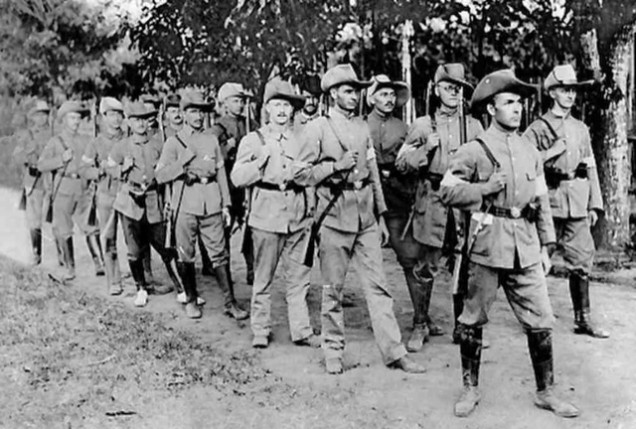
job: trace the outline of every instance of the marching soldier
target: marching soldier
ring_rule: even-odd
[[[183,282],[186,295],[186,314],[191,318],[201,318],[201,312],[197,304],[197,292],[194,263],[195,259],[195,246],[197,235],[201,236],[210,257],[217,281],[225,296],[225,314],[238,320],[246,319],[250,315],[238,305],[234,296],[233,285],[229,278],[229,258],[225,240],[224,229],[229,222],[229,207],[231,203],[224,161],[216,136],[203,131],[204,112],[213,106],[205,100],[202,93],[194,92],[182,97],[181,106],[184,116],[184,126],[177,134],[166,141],[157,168],[157,178],[160,183],[171,183],[173,188],[171,206],[174,211],[179,273]]]
[[[149,291],[143,268],[143,256],[151,245],[160,255],[174,287],[178,290],[180,286],[179,280],[171,265],[176,253],[165,247],[166,228],[163,213],[162,195],[159,191],[154,172],[161,150],[155,142],[150,140],[147,133],[149,118],[156,117],[157,112],[149,109],[143,104],[137,102],[126,106],[126,116],[130,126],[131,136],[115,145],[109,155],[106,165],[110,176],[121,182],[113,207],[119,214],[128,250],[128,261],[132,276],[137,288],[137,294],[134,302],[135,306],[144,307],[147,303]],[[156,292],[165,293],[172,291],[172,286]]]
[[[557,236],[557,246],[562,252],[564,260],[569,271],[569,287],[574,310],[575,333],[598,338],[608,338],[610,334],[593,321],[590,314],[589,273],[592,267],[595,250],[593,238],[590,229],[596,224],[598,217],[603,211],[603,206],[595,160],[592,150],[589,129],[583,122],[572,117],[571,110],[575,102],[578,88],[591,83],[592,81],[578,82],[575,71],[571,65],[562,65],[554,68],[546,79],[544,85],[553,101],[552,108],[529,126],[524,135],[536,145],[543,157],[546,180],[548,185],[552,212]]]
[[[106,162],[113,147],[125,137],[121,127],[123,120],[123,105],[117,100],[111,97],[103,97],[100,103],[99,111],[102,116],[102,125],[100,134],[88,144],[82,158],[83,164],[81,172],[82,177],[91,182],[94,187],[97,218],[99,223],[101,236],[104,240],[105,268],[107,284],[111,295],[118,295],[122,293],[121,276],[117,252],[117,218],[113,206],[120,182],[106,173]]]
[[[414,239],[422,245],[416,265],[413,270],[413,277],[418,280],[412,283],[415,287],[410,290],[415,310],[413,331],[407,345],[409,351],[419,351],[429,335],[442,335],[444,331],[429,318],[429,310],[434,281],[439,269],[439,262],[443,254],[447,252],[451,254],[459,245],[458,231],[461,225],[458,212],[448,208],[442,204],[439,192],[439,185],[443,175],[448,167],[449,159],[458,149],[462,143],[461,138],[462,132],[461,127],[465,126],[467,141],[476,137],[483,129],[479,121],[469,116],[464,118],[465,125],[460,117],[460,105],[463,101],[463,90],[472,90],[472,86],[466,82],[463,64],[458,63],[439,65],[434,77],[434,92],[440,104],[434,113],[415,120],[398,155],[396,164],[400,170],[418,174],[419,178],[412,210],[412,232]],[[462,296],[455,293],[453,297],[455,319],[454,342],[459,342],[457,327],[457,318],[461,314]]]
[[[281,262],[285,271],[286,297],[291,338],[294,344],[319,347],[320,339],[312,333],[306,299],[310,284],[310,268],[305,266],[302,261],[310,233],[311,218],[304,187],[294,182],[292,164],[298,155],[299,146],[290,126],[294,109],[302,108],[305,98],[295,94],[289,82],[278,79],[268,83],[264,96],[265,108],[270,120],[269,124],[245,136],[239,146],[237,157],[231,176],[232,182],[239,187],[249,187],[247,222],[251,228],[254,243],[255,273],[251,304],[251,326],[254,335],[252,345],[256,347],[267,347],[271,328],[270,315],[271,303],[270,292],[277,266]]]
[[[226,171],[231,171],[235,161],[239,143],[248,131],[258,129],[258,124],[251,118],[246,118],[243,113],[251,94],[245,90],[241,84],[228,82],[221,86],[217,95],[218,101],[225,107],[225,114],[221,116],[211,128],[212,132],[217,138],[220,145],[225,163]],[[226,230],[226,243],[229,253],[230,236],[234,223],[242,223],[245,219],[245,190],[236,187],[230,180],[231,209],[232,223]],[[242,250],[246,264],[247,272],[247,282],[250,286],[253,282],[254,274],[253,268],[254,260],[251,245]]]
[[[393,302],[382,267],[381,241],[389,238],[384,216],[387,210],[378,175],[373,144],[367,124],[360,118],[353,116],[358,103],[361,88],[368,86],[368,82],[360,81],[349,64],[332,67],[322,78],[321,89],[328,94],[334,103],[329,116],[318,118],[307,124],[304,132],[295,183],[317,187],[317,212],[324,221],[320,233],[319,252],[322,276],[328,284],[323,287],[322,308],[322,331],[327,373],[341,374],[345,341],[342,299],[345,276],[352,257],[360,264],[356,270],[367,301],[374,334],[385,364],[410,372],[424,372],[423,368],[409,357],[401,341],[400,331],[393,310]]]
[[[50,180],[39,171],[37,166],[39,158],[46,144],[51,139],[51,132],[48,123],[50,109],[46,101],[37,101],[34,107],[29,110],[28,116],[34,125],[17,134],[17,144],[13,153],[13,158],[16,164],[24,167],[23,188],[23,199],[25,199],[25,210],[27,226],[29,228],[34,265],[40,265],[42,257],[42,231],[43,213],[47,204],[47,198],[50,186]]]
[[[38,169],[44,173],[53,173],[53,178],[51,199],[53,219],[52,223],[53,233],[62,251],[66,272],[62,280],[71,280],[75,278],[75,264],[73,240],[72,239],[74,221],[86,237],[87,246],[95,264],[96,275],[100,276],[105,274],[103,258],[99,237],[99,230],[97,226],[89,226],[87,221],[91,203],[91,198],[86,181],[79,174],[83,167],[82,156],[86,151],[87,137],[78,133],[82,117],[89,115],[89,110],[80,101],[66,101],[60,107],[57,115],[62,124],[61,132],[49,140],[38,161]]]
[[[482,344],[482,328],[488,321],[488,312],[496,298],[498,287],[503,287],[513,311],[526,332],[537,388],[535,403],[538,407],[549,410],[562,417],[576,417],[579,412],[576,407],[558,398],[553,389],[554,379],[551,330],[553,317],[545,276],[550,264],[546,246],[553,245],[555,236],[543,172],[541,157],[536,149],[527,143],[518,133],[522,115],[522,97],[534,95],[535,87],[518,80],[511,70],[500,70],[484,77],[477,86],[471,101],[471,108],[474,112],[486,110],[492,119],[490,127],[475,139],[458,148],[441,183],[441,199],[445,204],[471,212],[467,252],[468,264],[468,281],[463,310],[458,322],[462,325],[460,348],[464,390],[455,406],[455,416],[466,417],[474,410],[480,399],[478,383]]]
[[[165,99],[165,114],[168,121],[168,125],[165,129],[165,135],[166,139],[175,135],[183,126],[183,117],[180,108],[180,103],[181,97],[177,94],[169,94]]]
[[[320,78],[314,74],[306,77],[302,85],[302,94],[305,98],[304,106],[294,115],[294,130],[297,131],[303,128],[310,121],[320,116],[320,111],[319,107],[321,91],[320,86]]]

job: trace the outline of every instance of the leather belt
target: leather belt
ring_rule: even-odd
[[[496,217],[500,217],[512,219],[527,218],[530,213],[530,206],[526,205],[524,208],[520,208],[516,207],[508,208],[493,206],[492,205],[488,211],[488,213]],[[485,211],[485,208],[482,208],[482,211]]]
[[[187,184],[187,186],[190,186],[194,184],[201,184],[205,185],[216,181],[216,177],[215,176],[212,176],[208,177],[197,177],[190,180]]]
[[[303,192],[305,188],[293,182],[290,182],[278,184],[260,181],[253,185],[262,189],[269,190],[285,192],[286,191],[292,191],[296,193]]]
[[[388,163],[384,163],[386,164],[378,164],[378,168],[380,173],[381,178],[386,179],[390,178],[396,175],[397,171],[394,164]]]
[[[359,190],[371,184],[372,180],[368,177],[367,178],[360,180],[352,182],[347,182],[343,185],[344,184],[331,184],[325,185],[333,191],[338,188],[345,190]]]
[[[34,177],[38,177],[42,174],[41,173],[37,168],[32,166],[28,166],[27,168],[27,172],[30,176]]]
[[[137,190],[145,192],[156,190],[157,190],[158,186],[154,183],[150,185],[136,182],[132,181],[128,181],[127,184]]]

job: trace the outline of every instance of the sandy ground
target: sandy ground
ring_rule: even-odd
[[[274,380],[228,396],[220,396],[217,390],[196,387],[172,396],[163,395],[136,417],[113,419],[112,427],[195,428],[358,428],[540,428],[544,429],[577,428],[636,428],[636,371],[632,370],[636,353],[635,333],[628,319],[635,314],[636,292],[631,284],[634,272],[604,273],[604,278],[617,281],[592,284],[592,300],[597,319],[611,330],[613,336],[605,341],[571,334],[572,314],[566,279],[549,278],[549,288],[557,321],[554,331],[555,369],[558,391],[582,409],[579,419],[565,420],[533,407],[534,381],[524,336],[501,291],[493,308],[485,334],[492,346],[483,352],[481,373],[482,403],[469,419],[456,419],[451,412],[461,386],[458,347],[451,344],[449,336],[435,337],[414,358],[429,369],[422,375],[408,375],[384,367],[374,341],[364,300],[356,285],[355,273],[350,274],[347,286],[356,306],[346,309],[347,343],[344,376],[325,375],[321,351],[294,347],[289,339],[283,289],[276,287],[273,300],[273,343],[265,351],[251,352],[249,324],[234,321],[222,315],[222,299],[213,278],[198,277],[199,287],[208,303],[204,307],[204,317],[197,321],[188,320],[172,295],[151,298],[146,311],[162,314],[171,325],[195,333],[202,341],[227,350],[246,350],[256,355],[258,364],[270,371]],[[27,233],[22,214],[16,209],[19,193],[0,188],[1,213],[0,218],[0,252],[18,261],[29,262]],[[93,266],[82,238],[76,235],[75,242],[79,274],[72,287],[125,303],[133,312],[134,287],[129,283],[121,297],[108,297],[104,280],[93,276]],[[386,248],[384,265],[395,300],[395,310],[405,338],[409,333],[412,310],[402,274],[392,252]],[[431,315],[450,333],[452,317],[447,274],[442,274],[434,293]],[[234,258],[232,267],[237,284],[237,297],[247,307],[251,291],[245,283],[244,266],[241,258]],[[310,296],[310,308],[315,326],[319,327],[320,276],[316,269]],[[53,242],[44,239],[44,268],[56,272]],[[155,276],[165,281],[165,272],[154,256]],[[123,270],[127,272],[125,248],[121,239],[120,252]],[[44,235],[50,239],[51,233],[48,225]],[[235,236],[234,249],[240,244]]]

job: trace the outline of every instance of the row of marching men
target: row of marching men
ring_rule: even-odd
[[[479,402],[478,378],[482,345],[482,328],[499,286],[503,286],[514,313],[525,328],[537,383],[536,405],[567,417],[577,416],[578,409],[554,395],[551,329],[553,318],[545,279],[552,250],[559,243],[569,270],[576,332],[604,339],[608,334],[591,320],[588,276],[594,252],[590,229],[603,207],[587,127],[570,115],[578,88],[583,86],[570,66],[556,66],[544,83],[554,103],[552,109],[530,126],[522,139],[518,132],[522,111],[521,99],[537,92],[507,70],[488,74],[474,90],[470,107],[489,116],[492,123],[486,131],[476,119],[466,115],[464,142],[460,122],[463,93],[471,90],[460,64],[446,64],[437,69],[433,86],[439,106],[434,114],[418,119],[409,129],[393,112],[408,99],[409,87],[380,74],[370,82],[360,81],[350,65],[340,65],[326,71],[319,88],[331,102],[329,115],[316,117],[316,96],[300,97],[287,82],[275,80],[268,85],[263,100],[269,123],[239,139],[222,139],[202,128],[204,112],[212,107],[200,94],[190,93],[179,102],[185,125],[161,146],[149,139],[148,122],[157,112],[136,102],[126,108],[132,135],[97,155],[89,153],[77,159],[73,129],[84,111],[79,104],[67,103],[61,107],[65,130],[47,144],[35,168],[41,172],[57,171],[53,185],[54,214],[67,210],[53,228],[66,260],[73,247],[68,245],[73,214],[82,209],[81,171],[93,171],[93,179],[117,189],[109,194],[112,214],[99,216],[107,231],[110,219],[120,218],[124,229],[131,271],[138,288],[135,304],[145,305],[148,291],[142,260],[149,241],[160,254],[170,272],[175,257],[178,275],[172,275],[175,289],[182,291],[187,316],[200,318],[194,266],[197,239],[204,250],[220,285],[226,292],[226,312],[238,319],[249,317],[232,296],[227,233],[233,221],[231,189],[247,189],[246,223],[249,228],[254,272],[251,306],[252,346],[266,348],[271,338],[270,316],[272,283],[279,263],[284,271],[291,338],[298,345],[323,346],[327,373],[343,372],[344,335],[343,298],[344,281],[350,262],[356,261],[359,285],[364,292],[376,341],[386,364],[416,374],[425,370],[407,354],[421,350],[429,335],[444,334],[428,313],[434,282],[444,250],[454,251],[462,241],[467,244],[454,301],[456,324],[452,339],[460,345],[464,389],[454,409],[458,416],[468,416]],[[393,302],[382,266],[381,243],[390,243],[402,265],[414,308],[413,328],[405,348],[393,309]],[[322,277],[321,336],[313,334],[306,302],[314,241],[317,245]],[[167,246],[161,188],[166,186],[176,245]],[[365,118],[355,116],[362,87],[373,111]],[[56,204],[58,188],[64,188],[63,200]]]

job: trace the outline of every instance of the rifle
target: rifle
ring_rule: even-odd
[[[31,194],[35,188],[40,177],[42,173],[36,170],[37,174],[35,179],[29,191],[27,192],[26,188],[23,187],[20,199],[18,206],[18,210],[22,211],[26,211],[27,200],[27,196]],[[28,129],[31,140],[35,139],[33,133],[30,128]],[[28,174],[31,174],[32,167],[27,164]]]
[[[413,25],[411,20],[406,20],[403,27],[402,34],[402,77],[408,86],[410,92],[412,85],[412,78],[411,67],[412,59],[410,51],[410,41],[414,33]],[[411,125],[414,119],[414,100],[410,97],[403,107],[403,115],[404,121],[407,125]]]
[[[252,189],[251,188],[247,191],[244,202],[246,208],[244,218],[244,229],[241,247],[241,253],[244,255],[249,255],[253,247],[253,240],[251,232],[251,229],[248,224],[248,219],[249,213],[251,209]],[[248,103],[247,107],[246,118],[246,134],[250,132],[250,107]],[[257,134],[261,141],[263,145],[265,145],[265,141],[263,136],[261,132],[257,130]],[[237,151],[238,149],[238,142],[237,143]]]
[[[463,293],[464,285],[466,284],[468,264],[468,257],[470,250],[466,239],[469,231],[470,223],[470,216],[463,212],[464,221],[462,226],[463,230],[464,243],[462,244],[460,253],[453,252],[454,256],[451,285],[452,295]],[[460,145],[465,144],[467,139],[467,131],[466,124],[463,88],[461,88],[459,95],[459,107],[460,135]],[[459,228],[455,221],[456,228]],[[484,223],[483,220],[479,223]]]
[[[97,180],[91,181],[91,204],[88,216],[87,223],[88,226],[97,226],[98,223],[97,218],[96,202],[97,190],[97,183],[99,179],[99,175]],[[92,114],[92,130],[93,138],[97,138],[97,102],[93,103]]]
[[[186,185],[184,180],[181,188],[177,204],[176,210],[172,211],[170,205],[167,199],[165,211],[166,210],[167,217],[166,234],[164,246],[167,249],[176,249],[176,239],[174,231],[176,224],[181,205],[184,192]]]
[[[60,178],[60,179],[49,199],[49,203],[46,214],[45,218],[45,222],[52,223],[53,217],[53,205],[58,192],[65,174],[70,163],[69,161],[64,164]],[[63,141],[61,137],[59,137],[63,147],[65,151],[67,148]],[[55,171],[52,175],[52,180],[54,184],[55,178]]]
[[[159,114],[159,124],[158,122],[160,134],[160,136],[163,144],[166,140],[165,126],[164,124],[165,106],[165,98],[160,105]]]

